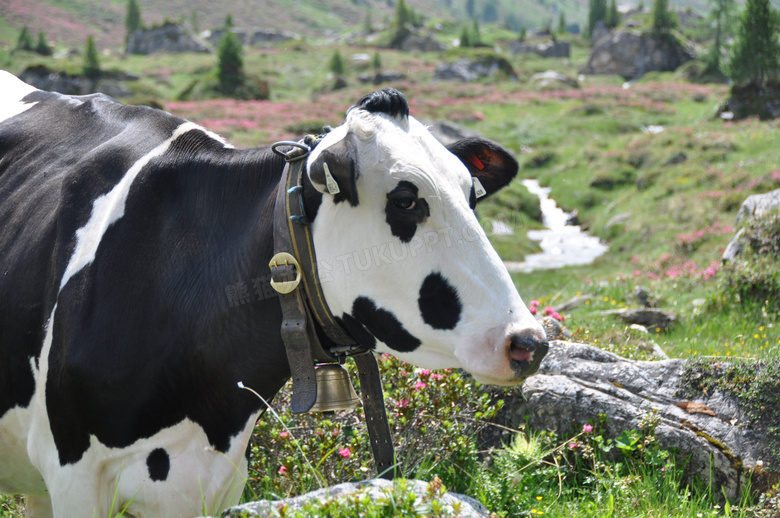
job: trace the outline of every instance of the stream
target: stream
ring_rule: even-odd
[[[534,230],[528,231],[528,237],[533,240],[539,242],[542,252],[525,256],[524,262],[506,261],[505,265],[510,272],[529,272],[541,269],[552,269],[575,265],[585,265],[591,263],[609,248],[596,237],[590,235],[579,226],[575,225],[566,225],[570,215],[557,206],[554,200],[549,197],[550,189],[540,186],[537,180],[527,179],[522,182],[530,192],[539,196],[542,214],[542,222],[547,228],[540,230]]]

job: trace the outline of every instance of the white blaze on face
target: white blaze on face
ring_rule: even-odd
[[[386,115],[352,109],[345,124],[329,134],[311,155],[308,166],[328,157],[329,150],[340,149],[344,140],[354,139],[358,197],[356,206],[325,193],[312,227],[324,294],[335,317],[358,320],[379,339],[376,351],[387,352],[419,366],[431,368],[463,368],[480,381],[495,384],[517,383],[517,366],[512,367],[509,337],[525,333],[542,342],[545,334],[521,300],[504,265],[487,238],[469,204],[473,178],[462,162],[445,148],[417,121],[410,117],[407,126]],[[518,353],[514,359],[533,360]]]

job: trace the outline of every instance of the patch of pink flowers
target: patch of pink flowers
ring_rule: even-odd
[[[538,313],[538,309],[539,303],[537,300],[533,300],[530,302],[529,311],[530,311],[532,315],[536,315]]]
[[[426,388],[427,386],[427,384],[421,381],[417,381],[415,385],[415,390],[421,390]]]
[[[351,450],[348,448],[343,448],[339,450],[338,453],[341,457],[346,459],[350,457],[351,453]]]

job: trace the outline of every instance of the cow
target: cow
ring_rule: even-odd
[[[269,260],[274,254],[272,219],[285,159],[269,148],[237,149],[209,130],[156,108],[124,105],[105,95],[68,96],[35,89],[5,71],[0,74],[0,358],[0,493],[25,494],[28,517],[105,517],[120,510],[132,517],[183,517],[218,511],[238,502],[247,474],[247,444],[264,406],[259,399],[236,385],[241,382],[270,401],[291,375],[280,333],[280,299],[267,289]],[[344,123],[326,134],[305,159],[301,199],[311,232],[325,303],[351,337],[366,347],[427,368],[461,368],[483,383],[512,386],[534,373],[547,350],[546,334],[522,301],[505,267],[480,226],[474,211],[476,202],[511,182],[519,167],[511,153],[492,141],[474,136],[444,148],[410,112],[406,98],[397,90],[387,89],[364,96],[347,113]]]

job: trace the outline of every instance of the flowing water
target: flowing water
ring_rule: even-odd
[[[539,242],[542,252],[528,255],[523,262],[509,261],[504,263],[510,272],[528,272],[540,269],[553,269],[566,266],[590,264],[609,248],[596,237],[590,235],[579,226],[575,225],[567,225],[570,215],[558,207],[553,199],[549,198],[550,188],[541,187],[535,179],[522,180],[527,189],[540,198],[543,223],[547,228],[540,230],[533,230],[528,232],[529,239]]]

